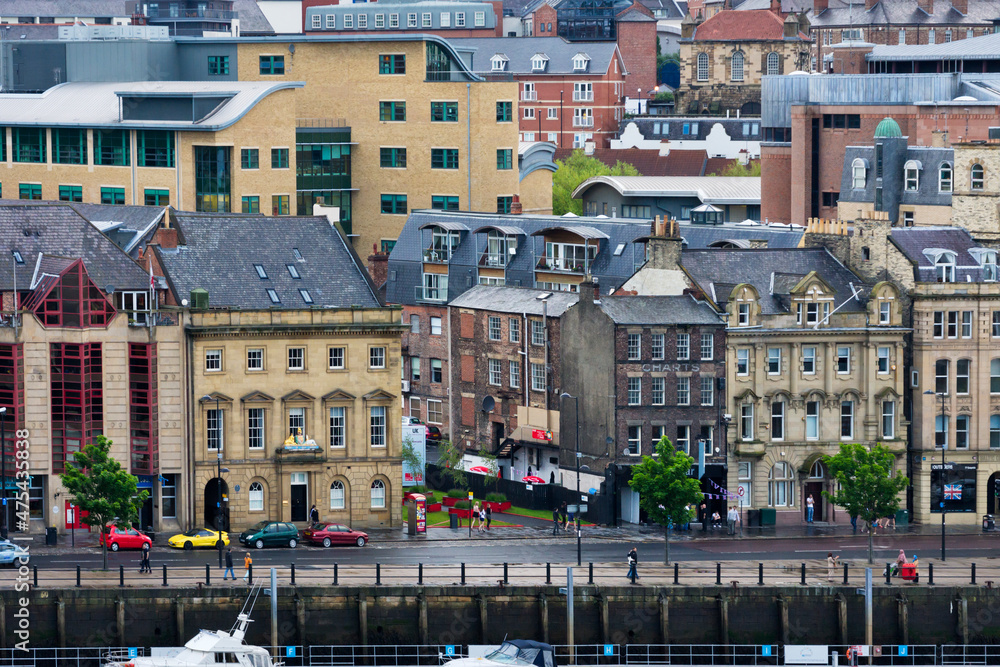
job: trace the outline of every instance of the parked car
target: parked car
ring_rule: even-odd
[[[341,524],[329,523],[317,523],[303,531],[303,540],[329,547],[336,544],[354,544],[361,548],[368,542],[368,535],[364,532],[353,530],[349,527]]]
[[[188,550],[199,547],[203,547],[216,548],[220,538],[220,532],[203,528],[201,529],[195,529],[179,534],[173,536],[168,539],[168,546],[176,548],[182,548]],[[228,546],[230,542],[228,533],[222,531],[221,538],[224,546]]]
[[[99,539],[99,545],[103,545],[106,539],[110,550],[116,552],[120,549],[141,549],[144,544],[152,545],[152,539],[143,533],[133,528],[123,528],[111,525],[106,527],[106,533],[101,535]]]
[[[442,434],[440,430],[437,426],[425,425],[426,431],[425,437],[427,443],[439,443],[442,438]]]
[[[247,546],[253,546],[259,550],[267,546],[287,546],[292,548],[296,547],[299,541],[299,533],[296,527],[290,523],[271,521],[261,521],[242,532],[239,537],[239,542]]]
[[[19,545],[8,542],[0,543],[0,565],[8,565],[12,567],[16,567],[22,565],[28,565],[30,558],[29,551]]]
[[[403,425],[418,425],[424,423],[420,419],[410,416],[403,416],[402,421]]]

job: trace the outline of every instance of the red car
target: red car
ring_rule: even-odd
[[[303,531],[303,539],[307,541],[327,547],[336,544],[354,544],[360,547],[364,546],[368,540],[367,533],[354,530],[342,524],[326,523],[317,523]]]
[[[107,535],[101,534],[98,544],[103,545],[106,537],[108,544],[108,548],[112,551],[117,551],[120,549],[141,549],[144,544],[152,545],[151,538],[139,531],[133,528],[121,528],[114,526],[106,527]]]

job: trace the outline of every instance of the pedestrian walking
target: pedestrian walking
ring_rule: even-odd
[[[318,509],[314,503],[309,510],[309,521],[313,524],[319,523],[320,519]]]
[[[479,513],[480,524],[479,525],[479,533],[485,533],[486,529],[486,520],[487,516],[486,511],[485,504],[484,502],[484,506],[480,508]]]
[[[808,494],[806,501],[806,507],[807,519],[806,519],[808,523],[813,523],[814,515],[814,500],[812,494]]]
[[[480,507],[477,501],[473,506],[471,516],[471,528],[477,530],[475,531],[480,532],[479,517],[480,519]]]
[[[857,515],[851,515],[850,520],[852,527],[854,533],[856,533],[858,529],[857,521],[858,519]]]
[[[225,554],[225,567],[223,580],[226,581],[227,579],[227,575],[232,575],[232,579],[235,581],[236,577],[233,568],[232,548],[227,546],[227,550]]]
[[[638,558],[637,553],[637,549],[634,545],[628,553],[627,560],[629,567],[627,576],[634,586],[638,580],[637,568]]]
[[[708,522],[709,516],[706,503],[703,502],[699,508],[699,520],[701,523],[703,532],[707,531],[708,526]]]
[[[143,543],[140,564],[140,573],[151,573],[151,567],[149,553],[150,555],[150,547],[149,543]]]
[[[736,526],[740,519],[739,513],[736,506],[730,506],[727,516],[728,534],[731,535],[736,535]]]
[[[829,551],[827,558],[828,581],[833,581],[834,579],[836,563],[840,556],[835,556]]]
[[[486,530],[489,531],[491,526],[492,518],[492,506],[490,503],[486,503],[485,512]]]
[[[560,509],[561,522],[562,528],[565,532],[568,532],[568,512],[567,503],[563,502]]]
[[[559,508],[555,508],[552,510],[553,530],[553,535],[557,535],[559,531],[560,525],[560,517]]]
[[[243,578],[244,582],[250,583],[250,576],[252,563],[252,559],[249,551],[247,551],[244,560],[245,574]]]

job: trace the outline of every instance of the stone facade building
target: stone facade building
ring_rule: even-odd
[[[956,224],[968,230],[976,241],[995,247],[1000,246],[1000,154],[1000,141],[992,140],[988,142],[966,142],[953,144],[954,156],[954,189],[952,197],[952,217]]]

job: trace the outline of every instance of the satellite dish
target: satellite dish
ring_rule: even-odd
[[[606,444],[609,445],[609,446],[614,444],[614,438],[613,438],[609,436],[606,439]]]
[[[496,402],[492,396],[488,395],[483,398],[482,405],[482,411],[487,412],[491,412],[495,408]]]
[[[290,54],[294,54],[296,51],[296,49],[295,44],[290,44],[288,48]]]
[[[182,307],[186,307],[190,304],[189,303],[188,299],[182,299],[181,303]]]
[[[109,294],[113,294],[116,288],[112,285],[107,285],[105,289],[106,293]]]

